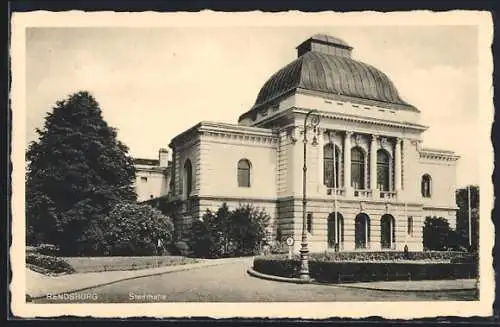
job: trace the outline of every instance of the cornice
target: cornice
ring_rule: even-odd
[[[167,167],[145,167],[135,166],[136,171],[141,172],[151,172],[164,173],[168,172],[169,168]]]
[[[199,122],[199,123],[178,135],[173,138],[169,146],[172,148],[176,145],[178,146],[183,143],[194,137],[198,137],[202,135],[219,136],[228,137],[236,139],[242,139],[258,138],[266,143],[268,143],[270,139],[273,141],[269,143],[277,142],[278,136],[274,130],[270,129],[234,124],[218,122],[204,121]]]
[[[424,204],[423,209],[426,210],[439,210],[454,211],[459,209],[458,206],[444,206],[436,205]]]
[[[428,150],[424,150],[424,149],[419,152],[419,155],[420,159],[436,160],[445,161],[456,161],[461,157],[449,151],[442,150],[439,152],[435,150],[430,151]]]
[[[229,133],[222,131],[209,131],[207,132],[202,132],[202,136],[208,136],[208,137],[220,139],[219,143],[225,143],[233,141],[237,141],[241,142],[245,144],[261,144],[268,145],[272,146],[278,143],[278,136],[272,136],[252,135],[236,133]]]
[[[263,109],[273,105],[280,100],[294,94],[300,94],[318,96],[326,99],[345,102],[350,102],[355,104],[375,106],[377,107],[396,110],[420,113],[420,110],[411,105],[405,105],[386,102],[364,98],[352,97],[343,95],[306,89],[294,86],[262,103],[256,104],[248,111],[240,115],[239,121],[248,117],[255,121],[257,113]]]
[[[318,111],[318,113],[321,117],[342,120],[352,122],[391,127],[402,128],[411,130],[424,131],[428,129],[428,127],[424,125],[416,124],[407,122],[403,122],[389,121],[375,118],[367,117],[363,117],[345,114],[329,112],[322,111]],[[292,107],[293,112],[302,113],[306,113],[311,109],[299,107]]]
[[[246,203],[257,202],[255,201],[270,203],[275,204],[278,198],[274,197],[264,197],[232,196],[227,196],[205,195],[198,195],[197,198],[199,200],[220,201],[237,201]]]
[[[420,112],[417,108],[411,105],[395,104],[397,103],[386,102],[364,98],[353,97],[344,95],[331,93],[312,90],[301,88],[297,88],[297,94],[313,95],[328,99],[333,100],[345,102],[349,102],[362,105],[367,105],[379,107],[389,109],[394,109],[403,111]]]

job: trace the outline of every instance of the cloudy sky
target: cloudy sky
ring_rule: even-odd
[[[55,102],[78,90],[89,90],[101,105],[104,118],[112,126],[118,128],[118,138],[128,145],[133,156],[156,158],[159,147],[167,147],[172,137],[202,120],[220,121],[236,123],[238,116],[252,106],[260,88],[270,75],[296,58],[296,46],[313,34],[323,33],[342,38],[354,47],[353,58],[370,64],[382,70],[393,80],[402,98],[421,110],[421,123],[431,127],[423,135],[425,147],[442,148],[455,151],[462,157],[458,165],[457,184],[479,183],[477,145],[479,128],[477,30],[474,26],[399,27],[395,26],[340,27],[291,27],[125,28],[29,28],[26,33],[27,143],[36,139],[34,129],[42,127],[45,113],[51,109]]]

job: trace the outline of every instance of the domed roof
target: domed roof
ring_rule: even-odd
[[[401,99],[395,86],[388,76],[373,66],[351,59],[351,48],[345,41],[326,35],[315,35],[297,47],[299,56],[298,58],[275,73],[265,82],[258,95],[255,103],[251,110],[258,108],[293,90],[300,89],[323,92],[353,100],[373,100],[382,106],[386,105],[415,111],[419,111]]]

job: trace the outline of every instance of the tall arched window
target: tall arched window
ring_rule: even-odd
[[[422,176],[421,185],[421,192],[423,197],[430,198],[431,196],[432,187],[432,183],[431,176],[427,174],[426,174]]]
[[[324,165],[324,185],[331,188],[332,187],[338,188],[340,179],[339,173],[340,171],[340,152],[339,148],[331,143],[324,145],[323,157]],[[335,168],[335,187],[334,184],[334,166]],[[333,151],[335,147],[335,152]]]
[[[365,189],[365,156],[363,150],[358,147],[351,148],[351,184],[354,189]]]
[[[191,194],[193,186],[193,181],[192,166],[191,162],[188,158],[185,162],[184,167],[184,180],[186,193],[185,193],[188,198]]]
[[[343,248],[344,236],[344,222],[343,215],[337,212],[337,219],[335,219],[335,213],[330,213],[327,219],[327,242],[329,247],[334,248],[337,243],[339,245],[339,249]]]
[[[237,169],[238,171],[238,186],[241,187],[250,187],[250,183],[251,165],[249,160],[245,159],[242,159],[238,161]]]
[[[381,248],[383,249],[387,249],[392,248],[392,247],[395,242],[395,220],[393,216],[389,214],[386,214],[381,217]]]
[[[384,150],[377,150],[377,175],[378,187],[380,191],[390,191],[390,159],[388,153]]]
[[[355,221],[355,248],[369,248],[371,230],[370,232],[370,219],[368,215],[364,213],[361,213],[356,216]]]

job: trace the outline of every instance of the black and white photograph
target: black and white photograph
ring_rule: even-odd
[[[490,14],[470,11],[385,13],[208,13],[137,13],[33,12],[13,15],[12,54],[13,171],[11,277],[12,309],[25,316],[89,315],[98,317],[169,316],[355,317],[376,316],[405,318],[416,317],[489,315],[492,311],[494,285],[491,253],[494,233],[491,221],[493,156],[490,135],[492,120],[492,24]]]

